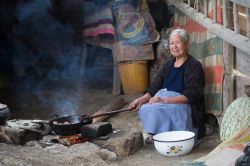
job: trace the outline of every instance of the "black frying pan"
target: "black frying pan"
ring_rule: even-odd
[[[131,110],[133,109],[127,108],[125,109],[124,109],[108,112],[98,114],[94,115],[73,115],[57,118],[49,121],[49,124],[54,132],[59,135],[65,135],[63,136],[78,134],[80,133],[81,127],[83,125],[91,124],[93,119],[94,118],[103,116],[110,115],[127,111]]]

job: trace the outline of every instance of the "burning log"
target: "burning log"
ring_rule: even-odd
[[[82,143],[86,142],[86,138],[83,137],[79,134],[75,135],[69,136],[59,136],[58,142],[61,144],[62,144],[66,146],[70,146],[74,144],[81,143]]]

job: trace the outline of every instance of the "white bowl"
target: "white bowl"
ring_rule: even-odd
[[[184,155],[188,153],[193,149],[194,143],[195,133],[187,131],[171,131],[169,132],[165,132],[157,134],[153,136],[154,144],[154,145],[156,149],[161,155],[166,156],[180,156]]]

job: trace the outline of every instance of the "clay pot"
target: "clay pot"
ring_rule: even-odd
[[[8,107],[6,107],[8,106],[0,103],[0,125],[4,124],[9,118],[10,116],[10,111]]]

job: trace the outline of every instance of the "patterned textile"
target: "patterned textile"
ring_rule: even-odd
[[[226,110],[221,123],[220,128],[220,139],[223,141],[230,137],[236,132],[243,128],[250,126],[250,98],[248,97],[242,97],[238,98],[231,103]]]
[[[243,155],[243,151],[244,149],[250,141],[250,127],[246,128],[244,128],[240,130],[233,135],[231,137],[224,141],[220,144],[212,151],[207,155],[195,161],[205,162],[205,165],[210,166],[235,166],[235,163],[238,158],[242,155]]]
[[[191,109],[191,108],[189,104],[168,104],[162,103],[148,104],[149,103],[142,105],[139,111],[139,114],[142,125],[145,131],[152,134],[156,134],[168,131],[180,131],[180,130],[196,132],[192,126]],[[169,91],[166,89],[161,89],[155,94],[156,96],[165,97],[177,96],[181,94],[180,93]]]
[[[174,27],[180,27],[185,29],[190,35],[190,42],[189,53],[196,58],[202,63],[205,73],[206,83],[204,91],[205,97],[205,104],[207,113],[211,113],[217,116],[221,115],[222,111],[223,111],[222,106],[222,92],[223,76],[224,72],[223,67],[223,63],[222,40],[214,35],[210,33],[203,27],[186,16],[181,12],[177,10],[175,14],[175,18]],[[222,8],[218,7],[217,15],[218,13],[217,22],[220,23],[221,21],[221,9]],[[209,17],[212,17],[212,9],[208,13]],[[209,3],[210,8],[213,6]],[[220,6],[220,3],[217,4]]]
[[[147,2],[144,0],[115,0],[112,6],[112,10],[114,15],[115,15],[115,20],[117,36],[118,40],[122,42],[123,45],[140,45],[152,43],[159,40],[159,34],[156,30],[155,28],[155,24],[153,19],[149,12],[147,10]],[[140,5],[143,4],[142,6]]]
[[[84,10],[84,23],[83,36],[86,37],[94,37],[107,38],[110,40],[114,40],[115,36],[115,30],[113,24],[113,18],[111,8],[110,8],[112,0],[93,0],[91,1],[85,1]]]

